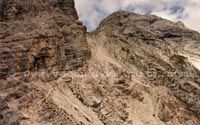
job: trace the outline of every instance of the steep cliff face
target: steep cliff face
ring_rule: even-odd
[[[0,74],[1,78],[7,75],[11,72],[20,72],[28,70],[37,70],[42,69],[54,71],[61,70],[68,70],[75,69],[82,66],[87,58],[89,57],[89,51],[87,47],[85,35],[86,31],[85,27],[77,20],[77,16],[73,0],[53,0],[49,1],[33,0],[1,0],[0,7],[0,43],[1,47],[0,52],[0,65]]]
[[[44,81],[51,81],[55,79],[55,77],[46,77],[47,74],[56,71],[68,71],[80,68],[86,63],[86,61],[90,56],[90,51],[88,48],[86,41],[86,29],[78,19],[73,0],[51,0],[47,1],[43,0],[0,0],[0,85],[0,102],[1,106],[0,111],[0,124],[4,125],[17,124],[43,124],[41,123],[36,123],[40,121],[35,119],[39,118],[32,114],[28,114],[32,106],[37,106],[43,99],[46,93],[42,88],[38,87],[31,83],[35,78],[28,77],[24,78],[24,72],[28,71],[33,72],[37,72],[37,76],[41,77],[41,72],[45,73]],[[50,113],[44,111],[42,115]],[[25,120],[25,123],[20,122]],[[26,123],[27,120],[31,123]],[[38,114],[37,110],[35,114]]]
[[[199,68],[200,56],[200,34],[187,28],[180,22],[175,23],[152,15],[142,15],[121,11],[115,12],[102,21],[99,27],[93,33],[86,33],[86,29],[78,19],[73,0],[1,0],[0,3],[0,108],[0,124],[5,125],[31,125],[109,125],[200,125],[200,72]]]

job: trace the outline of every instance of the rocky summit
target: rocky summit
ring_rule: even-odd
[[[152,15],[141,15],[124,11],[119,11],[112,14],[103,20],[97,29],[88,33],[85,26],[78,19],[73,0],[0,0],[0,125],[109,125],[200,125],[200,33],[189,29],[181,22],[174,22]]]

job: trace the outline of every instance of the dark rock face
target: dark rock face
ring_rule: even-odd
[[[0,125],[17,125],[22,124],[21,122],[28,120],[28,123],[23,123],[25,124],[32,124],[31,120],[23,113],[27,110],[28,112],[30,108],[36,106],[45,96],[45,92],[40,87],[36,87],[30,83],[25,83],[26,81],[30,82],[34,80],[22,78],[25,76],[23,75],[19,75],[26,71],[34,72],[39,71],[43,72],[64,71],[74,70],[82,67],[90,56],[90,51],[88,48],[86,40],[86,29],[78,20],[77,14],[75,9],[73,0],[0,0],[0,85]],[[50,78],[44,79],[44,81],[52,81],[57,78],[52,77]],[[18,74],[17,76],[9,77],[14,74]],[[44,111],[42,116],[47,113]],[[69,120],[69,124],[73,124]],[[34,124],[40,124],[39,122]]]
[[[32,0],[2,0],[0,4],[0,78],[7,76],[11,72],[20,72],[28,70],[50,69],[55,71],[60,70],[68,70],[75,69],[82,66],[88,57],[89,57],[90,53],[87,47],[85,35],[86,31],[84,26],[83,26],[77,21],[78,17],[74,8],[74,0],[52,0],[48,1]]]
[[[0,3],[0,19],[5,21],[5,20],[9,21],[14,20],[23,20],[27,18],[27,17],[31,17],[38,16],[41,12],[45,11],[49,13],[59,13],[68,16],[68,18],[71,18],[78,19],[77,14],[74,8],[74,1],[72,0],[52,0],[48,1],[34,0],[28,0],[30,1],[24,0],[1,0]]]

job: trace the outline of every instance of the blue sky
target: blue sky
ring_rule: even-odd
[[[99,25],[100,21],[110,14],[118,10],[124,10],[141,14],[154,14],[173,21],[181,21],[188,27],[192,29],[196,30],[200,32],[200,24],[197,22],[200,22],[200,0],[75,0],[76,9],[77,9],[80,20],[87,26],[89,32],[93,30]]]

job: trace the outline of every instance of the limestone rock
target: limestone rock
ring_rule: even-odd
[[[106,50],[112,58],[127,66],[129,70],[137,68],[138,70],[143,72],[147,78],[151,85],[160,86],[164,86],[170,89],[171,93],[186,106],[188,111],[192,111],[194,114],[192,115],[200,120],[200,112],[199,108],[200,96],[198,96],[200,89],[198,82],[194,79],[198,77],[198,72],[195,71],[195,65],[191,66],[190,59],[192,57],[199,58],[200,48],[200,35],[198,32],[191,30],[180,24],[180,22],[177,23],[169,21],[153,15],[141,15],[133,13],[123,11],[119,11],[112,14],[102,21],[96,31],[93,32],[93,33],[101,44]],[[171,116],[167,110],[163,110],[164,115],[160,115],[161,120],[168,121],[173,121]],[[190,116],[190,114],[182,114],[186,116]]]
[[[44,69],[44,71],[48,70],[52,70],[56,71],[63,70],[65,71],[75,69],[83,66],[90,54],[87,46],[85,37],[86,31],[83,25],[78,22],[78,18],[76,12],[74,8],[74,0],[53,0],[49,1],[31,0],[13,0],[15,1],[7,0],[2,0],[0,4],[0,65],[0,78],[7,76],[11,72],[22,72],[28,70],[34,71],[37,70]]]
[[[74,124],[79,121],[73,120],[75,121],[66,120],[68,117],[64,117],[65,120],[61,119],[62,115],[62,111],[58,110],[59,115],[53,112],[57,107],[50,106],[51,109],[48,113],[48,109],[42,110],[53,102],[43,105],[48,97],[48,92],[44,91],[43,85],[51,84],[47,82],[55,81],[59,77],[55,76],[52,76],[52,72],[56,72],[61,73],[61,71],[69,71],[77,69],[85,65],[90,56],[90,51],[88,48],[86,40],[86,29],[78,19],[73,0],[52,0],[48,1],[42,0],[0,0],[0,85],[1,83],[0,92],[0,124],[5,125],[14,125],[22,124],[26,125],[31,124],[51,124],[48,122],[55,118],[53,122],[61,120],[60,124]],[[41,80],[45,82],[36,87],[34,80]],[[46,76],[41,76],[42,72]],[[40,79],[35,79],[34,77],[42,78]],[[44,119],[49,115],[49,119]],[[25,74],[29,71],[29,75]],[[35,110],[39,108],[39,112]],[[69,116],[72,120],[74,118]]]

